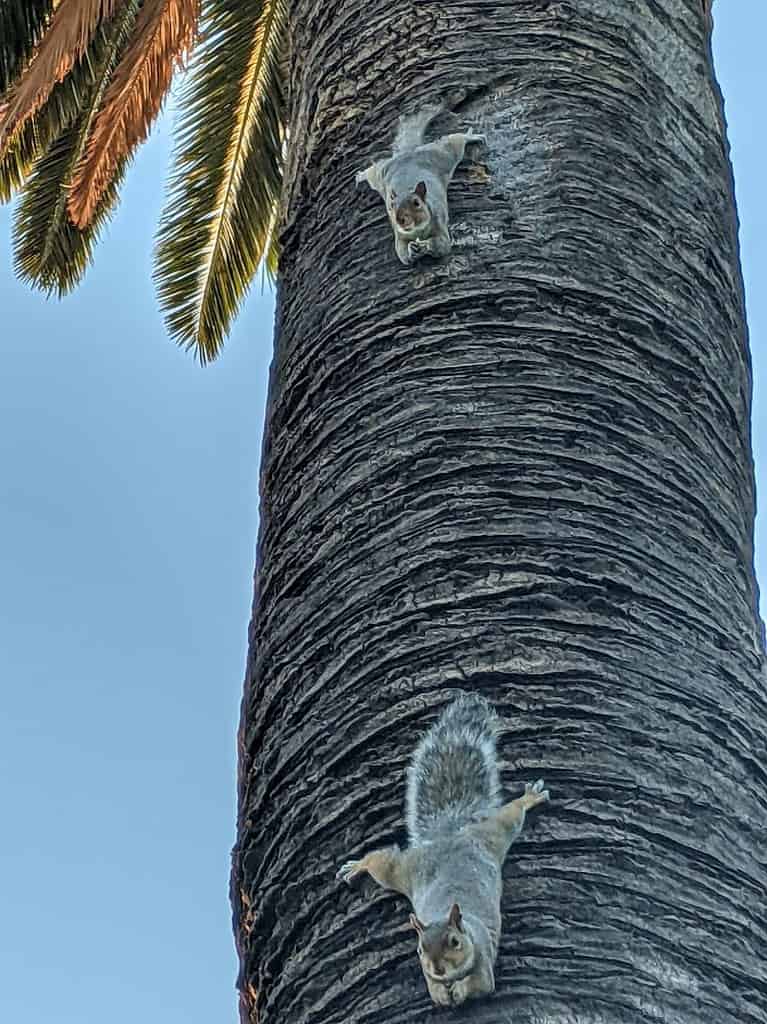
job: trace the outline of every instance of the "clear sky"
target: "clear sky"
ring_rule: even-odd
[[[150,281],[150,252],[170,143],[167,117],[138,157],[121,205],[82,288],[61,303],[31,293],[14,280],[10,268],[9,211],[0,207],[0,793],[0,1019],[22,1024],[221,1024],[235,1021],[235,963],[227,897],[229,854],[234,834],[234,739],[243,674],[257,521],[257,471],[272,326],[271,297],[255,287],[220,360],[203,370],[165,338]],[[757,381],[754,423],[757,470],[767,461],[767,423],[758,384],[767,380],[767,293],[757,285],[767,270],[767,221],[765,124],[767,7],[765,0],[717,0],[716,52],[735,164],[752,343]],[[759,562],[767,547],[758,537]]]

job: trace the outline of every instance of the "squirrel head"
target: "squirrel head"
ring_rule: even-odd
[[[431,212],[426,201],[426,185],[424,181],[418,181],[413,191],[399,197],[396,192],[391,190],[389,200],[390,212],[398,232],[406,236],[419,234],[429,225],[431,218]]]
[[[459,904],[452,904],[447,920],[426,925],[412,913],[410,921],[418,936],[418,953],[424,972],[436,980],[449,983],[451,977],[473,959],[474,952],[473,943],[465,931]]]

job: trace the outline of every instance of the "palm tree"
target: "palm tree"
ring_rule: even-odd
[[[658,0],[654,3],[366,4],[360,0],[296,0],[290,5],[216,3],[190,76],[173,190],[159,245],[160,291],[177,335],[211,358],[268,242],[279,175],[283,172],[276,344],[262,466],[262,506],[254,612],[240,738],[240,810],[231,881],[244,1022],[421,1022],[429,1012],[402,900],[343,889],[333,876],[342,856],[402,837],[403,768],[418,734],[454,689],[475,687],[493,698],[509,724],[502,743],[507,787],[544,774],[554,798],[509,857],[497,995],[460,1013],[471,1021],[766,1022],[763,824],[765,740],[764,648],[753,568],[754,489],[749,440],[750,378],[732,186],[721,105],[711,70],[708,5],[697,0]],[[17,231],[34,230],[35,184],[63,225],[49,251],[49,288],[91,243],[77,211],[106,213],[136,131],[103,150],[110,186],[84,169],[109,87],[136,41],[136,22],[108,49],[125,6],[105,4],[90,46],[107,47],[110,72],[97,53],[71,66],[5,146],[8,181],[26,180]],[[465,92],[456,114],[489,136],[484,160],[466,167],[451,189],[455,250],[450,261],[404,270],[397,262],[376,197],[353,193],[353,172],[386,144],[396,114],[458,86]],[[33,50],[53,29],[52,2],[29,8],[4,56],[6,83],[33,74]],[[81,73],[91,90],[86,106],[68,93]]]
[[[752,557],[754,491],[749,435],[751,386],[732,184],[720,98],[712,73],[708,20],[699,0],[661,0],[655,4],[557,3],[393,5],[296,0],[291,9],[291,97],[275,351],[261,474],[262,506],[254,612],[240,736],[240,814],[232,877],[243,1020],[260,1024],[398,1024],[432,1019],[403,899],[335,882],[335,868],[347,856],[403,839],[403,768],[417,737],[455,689],[479,689],[494,700],[509,724],[502,743],[508,792],[543,774],[553,801],[530,826],[507,862],[503,931],[495,997],[444,1017],[480,1021],[765,1024],[767,1001],[764,839],[767,717],[763,643]],[[456,247],[449,262],[401,269],[376,197],[353,192],[352,173],[388,140],[395,113],[457,83],[468,91],[458,113],[489,137],[486,157],[463,171],[450,194]]]

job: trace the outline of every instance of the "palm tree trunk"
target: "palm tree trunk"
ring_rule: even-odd
[[[294,0],[290,147],[274,361],[261,475],[262,503],[254,613],[240,739],[240,817],[231,878],[244,1020],[260,1024],[397,1024],[432,1019],[402,899],[343,887],[333,875],[344,856],[403,839],[403,768],[417,737],[453,689],[479,689],[493,700],[508,723],[501,743],[507,792],[543,774],[553,801],[531,822],[507,862],[497,994],[454,1015],[474,1022],[744,1024],[767,1023],[765,819],[767,708],[752,548],[754,489],[749,429],[751,384],[732,182],[720,97],[712,75],[706,5],[699,0],[380,3],[373,0]],[[399,265],[379,197],[354,190],[353,172],[386,149],[397,113],[457,87],[467,90],[459,118],[489,136],[480,163],[466,163],[450,190],[455,252],[445,264]]]

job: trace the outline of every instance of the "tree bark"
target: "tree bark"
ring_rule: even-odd
[[[403,899],[334,881],[338,863],[377,845],[403,841],[404,767],[419,735],[456,688],[482,690],[506,719],[500,745],[506,792],[515,796],[524,781],[544,776],[553,800],[530,820],[507,860],[496,995],[443,1016],[476,1022],[758,1024],[767,1022],[765,818],[767,799],[764,645],[753,566],[754,486],[749,427],[751,384],[732,181],[721,102],[712,72],[708,12],[701,0],[478,2],[474,0],[293,0],[289,151],[274,358],[263,457],[256,593],[240,737],[240,811],[231,882],[244,1020],[266,1024],[395,1024],[433,1019]],[[354,189],[354,172],[388,149],[397,114],[459,88],[458,121],[487,134],[488,146],[463,165],[449,191],[455,251],[445,262],[400,266],[379,196]]]

